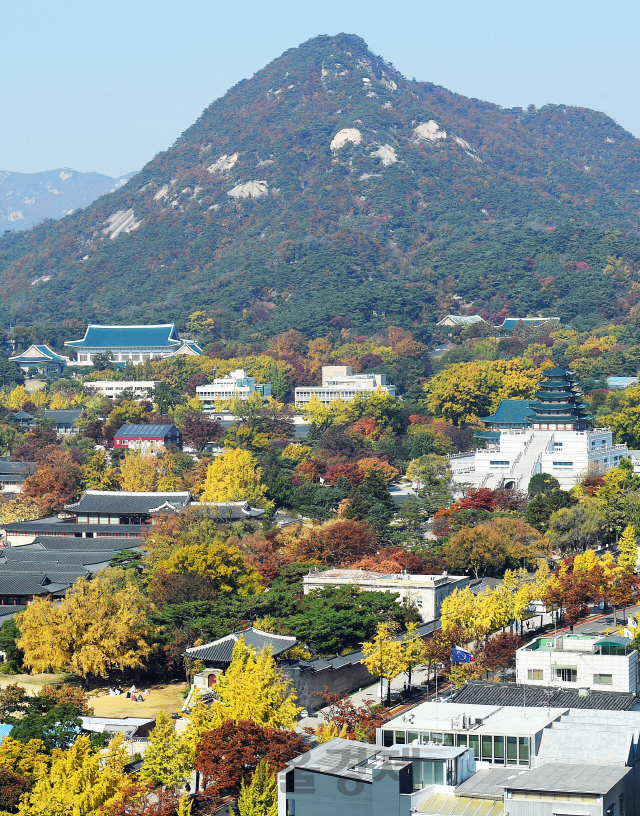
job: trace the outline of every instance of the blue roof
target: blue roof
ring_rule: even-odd
[[[490,424],[511,425],[529,425],[532,419],[528,416],[529,406],[536,400],[526,400],[502,399],[494,415],[481,418],[483,422]]]
[[[120,348],[165,348],[169,350],[179,347],[181,343],[179,336],[174,324],[170,324],[126,326],[108,326],[93,324],[89,324],[83,339],[74,341],[66,341],[64,346],[70,346],[74,348],[103,348],[107,349]]]
[[[114,436],[117,437],[134,437],[136,436],[145,437],[149,436],[154,437],[163,437],[169,435],[173,432],[177,432],[177,428],[173,425],[123,425]]]
[[[46,345],[36,345],[34,344],[25,351],[18,354],[10,358],[13,362],[25,362],[25,363],[33,361],[35,363],[42,362],[46,359],[57,362],[65,363],[67,362],[67,358],[57,354]],[[28,354],[33,349],[35,349],[37,353]]]
[[[535,317],[517,318],[505,318],[503,322],[498,328],[508,330],[512,330],[516,327],[518,323],[530,324],[537,325],[552,320],[559,320],[559,317]]]

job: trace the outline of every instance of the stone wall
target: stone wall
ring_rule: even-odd
[[[297,692],[299,705],[311,712],[323,707],[325,703],[321,697],[315,694],[327,692],[332,693],[349,694],[361,688],[373,684],[378,678],[369,672],[365,665],[359,662],[345,662],[344,658],[340,658],[337,666],[327,661],[313,661],[290,665],[281,665],[282,669],[293,682]],[[314,667],[314,663],[320,664]]]

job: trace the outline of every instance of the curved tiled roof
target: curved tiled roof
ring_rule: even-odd
[[[66,511],[71,511],[76,514],[83,513],[103,514],[111,513],[123,515],[149,515],[152,510],[167,503],[175,507],[187,507],[192,499],[189,491],[177,492],[156,492],[142,493],[118,491],[109,491],[87,490],[78,502],[64,506]]]
[[[94,324],[89,324],[84,337],[80,340],[65,342],[65,346],[76,348],[158,348],[164,347],[168,350],[178,347],[181,343],[180,339],[173,323],[168,324],[115,326]]]
[[[296,645],[299,641],[294,637],[282,636],[265,632],[254,627],[246,630],[232,633],[216,641],[187,649],[185,653],[192,657],[211,663],[231,663],[233,650],[240,637],[244,637],[245,644],[260,652],[265,647],[271,647],[273,656],[277,656]]]

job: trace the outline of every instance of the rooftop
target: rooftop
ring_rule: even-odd
[[[504,797],[504,784],[518,778],[522,775],[528,773],[528,769],[526,770],[512,766],[505,768],[481,769],[456,787],[456,794],[464,796],[475,797],[483,799],[494,799],[502,802]]]
[[[82,409],[44,409],[44,418],[53,420],[57,423],[73,424],[78,419],[82,413]]]
[[[448,314],[436,325],[441,325],[448,320],[452,322],[456,325],[468,325],[484,321],[482,317],[478,315],[456,315]]]
[[[507,783],[505,787],[510,790],[516,790],[592,794],[604,794],[609,791],[629,772],[629,768],[594,765],[584,765],[549,763],[540,767],[529,770]]]
[[[435,793],[416,809],[415,813],[434,814],[441,816],[505,816],[506,812],[502,801],[490,802],[481,799],[444,793]]]
[[[182,344],[174,324],[168,324],[116,326],[89,324],[84,337],[80,340],[65,342],[65,346],[76,348],[114,349],[119,348],[165,348],[169,350],[176,348]]]
[[[328,579],[339,579],[352,581],[367,580],[377,581],[382,583],[397,582],[426,583],[447,582],[463,580],[465,576],[450,575],[446,573],[438,574],[413,574],[405,572],[388,574],[371,570],[353,569],[329,569],[331,570],[309,572],[305,579],[316,578],[320,580]]]
[[[531,421],[528,415],[529,410],[532,400],[502,399],[494,414],[483,418],[482,421],[489,424],[516,425],[529,426]]]
[[[199,646],[188,648],[185,653],[192,657],[208,662],[217,663],[230,663],[232,659],[233,649],[242,635],[246,645],[259,652],[266,647],[271,649],[274,657],[283,653],[297,644],[298,640],[294,637],[282,636],[260,630],[255,627],[251,627],[245,630],[232,633],[218,640]]]
[[[173,425],[169,424],[157,425],[132,425],[128,424],[122,426],[115,435],[115,437],[129,437],[133,436],[148,437],[165,437],[176,433],[178,429]]]
[[[591,709],[603,711],[630,711],[637,702],[635,694],[590,690],[587,696],[581,696],[577,689],[560,689],[529,685],[518,685],[477,680],[470,680],[455,695],[454,701],[461,706],[470,705],[520,707],[534,708],[550,706],[561,709]]]
[[[9,358],[13,362],[28,362],[33,361],[35,365],[39,361],[44,362],[48,360],[54,362],[67,363],[69,359],[58,354],[44,344],[34,344],[24,351],[16,354]]]
[[[64,506],[66,511],[71,511],[75,514],[105,514],[110,513],[122,515],[150,515],[152,511],[157,509],[167,504],[176,508],[181,508],[189,505],[192,497],[190,491],[176,492],[135,492],[87,490],[78,502]]]

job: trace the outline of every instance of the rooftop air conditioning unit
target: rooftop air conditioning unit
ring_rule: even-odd
[[[578,696],[581,697],[588,697],[591,690],[587,687],[584,688],[579,688],[578,691]]]

